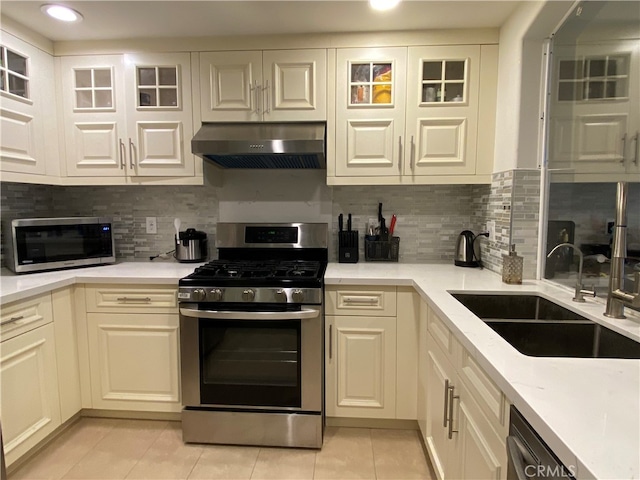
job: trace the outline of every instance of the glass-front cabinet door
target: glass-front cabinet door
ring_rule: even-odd
[[[629,174],[635,175],[640,174],[639,146],[640,118],[640,81],[638,73],[640,69],[639,46],[638,41],[618,41],[579,45],[555,45],[553,54],[551,101],[549,167],[557,179],[589,179],[589,175],[594,176],[592,181],[623,180]],[[597,179],[595,175],[608,175]]]
[[[408,62],[406,130],[408,147],[405,149],[404,168],[405,175],[448,175],[475,174],[476,162],[476,147],[479,98],[480,46],[451,46],[433,47],[409,47]]]
[[[406,61],[407,49],[402,47],[395,48],[370,48],[338,49],[337,54],[336,133],[336,175],[364,177],[371,176],[399,176],[402,172],[402,160],[404,148],[406,75]]]

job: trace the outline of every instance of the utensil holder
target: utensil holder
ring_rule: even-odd
[[[399,257],[399,246],[400,238],[393,236],[389,241],[371,240],[365,239],[365,261],[380,261],[397,262]]]
[[[353,230],[351,231],[344,231],[338,232],[338,259],[339,263],[357,263],[359,260],[358,230]]]

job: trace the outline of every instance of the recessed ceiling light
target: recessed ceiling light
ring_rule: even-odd
[[[41,11],[51,17],[61,21],[68,22],[77,22],[82,21],[83,17],[80,13],[75,10],[65,6],[53,4],[46,4],[41,6]]]
[[[369,4],[373,9],[382,11],[391,9],[395,7],[399,4],[401,0],[369,0]]]

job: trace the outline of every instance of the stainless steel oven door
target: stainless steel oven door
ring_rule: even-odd
[[[323,329],[324,318],[322,306],[303,306],[294,311],[278,305],[258,311],[244,310],[213,304],[182,303],[180,307],[180,325],[182,392],[184,407],[197,407],[283,411],[318,412],[322,410],[323,390]]]

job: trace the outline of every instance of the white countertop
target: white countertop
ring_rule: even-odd
[[[518,286],[502,284],[500,276],[487,270],[469,269],[439,264],[361,263],[355,264],[330,264],[325,275],[325,284],[386,285],[413,285],[423,298],[427,300],[460,341],[566,465],[575,465],[578,479],[640,479],[640,360],[614,359],[585,359],[528,357],[521,354],[451,296],[448,291],[471,291],[480,292],[505,291],[538,293],[601,324],[640,341],[640,319],[614,320],[603,317],[604,305],[592,299],[583,304],[571,302],[572,292],[543,282],[527,281]],[[199,264],[182,264],[174,262],[125,262],[114,265],[35,274],[14,275],[4,269],[0,278],[0,302],[4,304],[77,283],[118,283],[171,284],[192,272]]]

